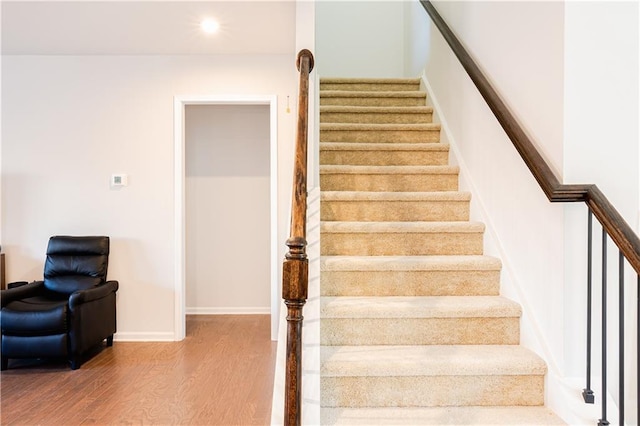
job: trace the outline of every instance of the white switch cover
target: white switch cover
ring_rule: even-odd
[[[113,174],[111,177],[111,186],[114,187],[123,187],[128,185],[128,176],[125,174]]]

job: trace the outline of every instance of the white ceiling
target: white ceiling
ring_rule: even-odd
[[[275,1],[52,1],[1,1],[1,39],[3,55],[166,55],[192,54],[280,54],[295,52],[295,0]],[[215,35],[206,35],[199,28],[200,21],[206,17],[214,18],[220,22],[220,31]]]

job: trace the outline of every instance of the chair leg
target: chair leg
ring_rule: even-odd
[[[107,347],[111,347],[113,345],[113,341],[114,337],[115,336],[111,335],[107,337],[106,341],[106,345]]]
[[[80,368],[82,361],[80,356],[78,355],[72,355],[70,359],[70,366],[72,370],[76,370]]]
[[[6,357],[2,357],[0,363],[0,371],[4,371],[8,369],[8,358]]]

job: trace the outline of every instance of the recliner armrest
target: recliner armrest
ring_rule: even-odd
[[[12,288],[0,291],[1,306],[4,307],[9,303],[13,301],[34,296],[44,290],[44,281],[33,281],[33,282],[22,285],[17,286]]]
[[[115,293],[118,289],[119,285],[118,281],[113,280],[105,282],[104,284],[89,289],[77,291],[71,294],[69,301],[69,306],[71,310],[85,303],[103,298],[111,293]]]

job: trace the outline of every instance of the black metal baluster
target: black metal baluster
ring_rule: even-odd
[[[606,420],[607,416],[607,233],[604,228],[602,231],[602,343],[602,386],[601,390],[602,400],[602,418],[598,421],[598,426],[606,426],[610,423]]]
[[[588,227],[587,268],[587,325],[586,358],[586,387],[582,393],[585,403],[593,404],[595,400],[594,393],[591,388],[591,358],[592,336],[592,213],[590,209],[588,209]]]
[[[623,254],[620,250],[619,255],[619,424],[624,426],[625,391],[624,393],[624,261],[625,259]]]

